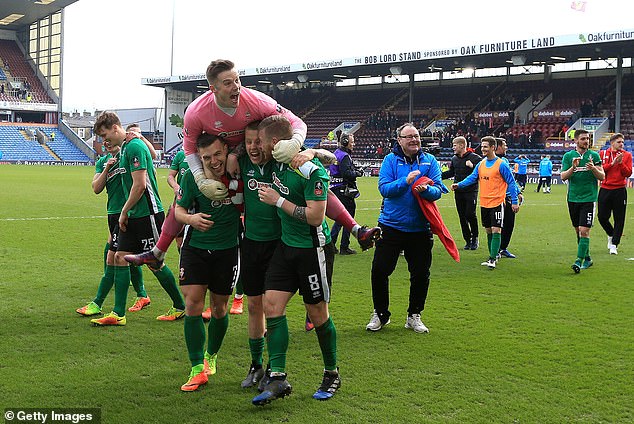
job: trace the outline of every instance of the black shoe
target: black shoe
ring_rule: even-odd
[[[470,241],[466,243],[463,249],[466,250],[472,250],[472,241]]]
[[[276,399],[290,395],[292,391],[292,387],[286,378],[286,374],[270,377],[269,383],[265,386],[263,392],[252,399],[253,405],[259,406],[267,404]]]
[[[270,367],[267,366],[267,367],[263,376],[260,380],[258,386],[258,390],[260,393],[264,391],[264,387],[269,383],[271,377],[270,376],[270,371],[271,373]]]
[[[339,253],[341,255],[352,255],[357,253],[356,251],[348,247],[344,248],[340,248]]]
[[[241,388],[248,388],[252,387],[257,386],[264,376],[265,372],[261,365],[257,366],[252,364],[246,377],[241,384]]]
[[[333,397],[336,392],[341,386],[341,381],[339,373],[339,369],[338,366],[336,371],[324,371],[322,383],[318,389],[313,395],[313,398],[319,400],[327,400]]]
[[[473,238],[471,244],[471,250],[477,250],[479,246],[478,238],[476,237],[477,238]]]

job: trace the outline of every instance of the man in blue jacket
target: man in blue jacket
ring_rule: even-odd
[[[419,131],[412,123],[406,123],[397,129],[397,141],[392,152],[385,157],[379,172],[379,190],[383,198],[379,220],[379,225],[383,231],[383,238],[377,242],[373,260],[371,274],[374,311],[366,329],[370,331],[379,331],[384,326],[390,323],[389,300],[389,277],[395,269],[400,252],[404,252],[410,274],[410,288],[408,312],[405,327],[419,333],[429,333],[428,329],[421,320],[421,313],[424,308],[428,291],[433,241],[430,225],[420,208],[416,195],[430,201],[436,201],[449,190],[442,183],[440,166],[433,156],[421,150],[421,143]],[[417,194],[412,193],[412,184],[422,176],[428,177],[434,183],[420,185]]]
[[[543,185],[544,189],[544,193],[550,193],[551,191],[552,172],[553,166],[552,162],[550,159],[550,155],[545,155],[541,160],[539,166],[539,180],[537,189],[534,191],[539,192]]]

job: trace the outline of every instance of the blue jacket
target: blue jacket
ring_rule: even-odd
[[[530,162],[531,161],[527,158],[517,158],[513,161],[518,164],[518,167],[517,174],[524,175],[522,174],[527,174],[527,166]]]
[[[435,183],[419,194],[423,198],[430,201],[438,200],[448,190],[442,182],[440,166],[433,155],[420,151],[417,157],[413,161],[404,155],[400,145],[396,144],[392,152],[385,157],[380,169],[378,187],[383,199],[378,222],[404,232],[430,232],[430,226],[422,211],[414,194],[411,189],[412,184],[406,183],[406,177],[411,171],[419,170],[421,174],[414,179],[415,181],[422,176],[427,176]]]
[[[539,175],[542,176],[552,176],[552,172],[553,166],[551,159],[545,158],[540,161],[539,168]]]

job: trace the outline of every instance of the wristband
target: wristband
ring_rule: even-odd
[[[282,204],[284,203],[285,199],[284,197],[280,196],[276,202],[276,206],[279,208],[282,208]]]

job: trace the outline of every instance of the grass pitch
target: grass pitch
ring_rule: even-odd
[[[430,288],[423,320],[432,333],[422,336],[404,328],[409,283],[406,264],[402,258],[391,280],[392,323],[376,334],[364,330],[372,311],[370,273],[373,251],[336,257],[331,312],[338,331],[339,361],[343,383],[339,393],[330,402],[317,402],[310,397],[321,381],[322,363],[316,336],[303,330],[303,307],[296,296],[287,308],[291,335],[287,364],[293,395],[258,409],[249,403],[256,392],[239,388],[250,364],[245,314],[230,317],[230,327],[219,355],[218,372],[204,389],[190,394],[178,390],[190,371],[181,322],[165,323],[154,320],[170,306],[169,300],[149,271],[143,271],[152,306],[138,313],[128,313],[128,326],[116,328],[95,328],[73,311],[93,298],[102,272],[102,253],[107,234],[104,194],[95,197],[90,187],[94,167],[0,166],[0,393],[0,408],[55,407],[99,407],[104,423],[228,423],[273,422],[298,423],[409,423],[428,422],[485,423],[634,422],[634,277],[634,257],[632,189],[624,237],[617,256],[608,255],[605,234],[596,221],[592,231],[590,249],[595,265],[576,276],[570,268],[576,254],[576,238],[569,222],[565,199],[565,186],[553,186],[553,194],[534,193],[535,185],[528,185],[509,250],[516,254],[518,259],[502,259],[494,272],[479,265],[487,256],[483,235],[479,251],[461,251],[461,263],[455,263],[436,241]],[[376,178],[363,178],[356,221],[367,224],[376,223],[380,201]],[[459,247],[463,247],[452,193],[439,200],[441,212]],[[167,169],[159,170],[159,183],[166,208],[172,197],[166,182]],[[177,271],[177,251],[172,245],[166,263]],[[104,312],[112,308],[113,292],[104,303]]]

